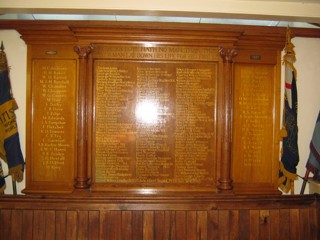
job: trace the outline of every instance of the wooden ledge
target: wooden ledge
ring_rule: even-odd
[[[314,207],[319,204],[320,198],[320,194],[308,195],[285,195],[277,196],[265,195],[231,196],[214,196],[202,197],[196,196],[172,197],[140,196],[112,196],[94,195],[90,196],[58,195],[21,195],[17,196],[11,195],[5,195],[0,198],[1,208],[24,209],[28,208],[35,209],[45,209],[66,210],[70,209],[89,210],[171,210],[199,210],[256,209],[280,209]]]

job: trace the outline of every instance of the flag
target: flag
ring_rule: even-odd
[[[288,27],[287,35],[284,58],[283,58],[285,66],[285,98],[284,103],[283,126],[281,133],[283,138],[282,143],[282,154],[280,164],[278,185],[281,190],[288,193],[293,186],[293,181],[297,179],[296,168],[299,162],[298,139],[297,112],[297,99],[296,76],[296,71],[293,64],[296,60],[295,57],[294,46],[291,42],[290,30]]]
[[[22,181],[23,177],[24,165],[24,161],[20,145],[20,142],[15,113],[14,112],[17,108],[17,104],[12,96],[9,75],[9,70],[6,55],[4,51],[3,43],[1,43],[0,56],[0,157],[8,164],[9,173],[12,177],[13,181]],[[2,172],[2,176],[0,176],[0,189],[5,189],[5,183],[4,178]]]
[[[308,170],[313,173],[313,179],[316,180],[320,181],[320,110],[319,113],[316,123],[312,138],[310,144],[310,152],[308,160],[306,166],[307,170]]]
[[[4,172],[3,174],[2,164],[0,160],[0,194],[3,194],[6,186],[5,183]]]

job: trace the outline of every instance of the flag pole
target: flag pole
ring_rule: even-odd
[[[310,173],[310,171],[311,170],[307,169],[304,177],[303,180],[302,189],[301,187],[300,195],[303,195],[305,190],[306,184],[308,182],[308,178]]]
[[[13,194],[16,195],[17,195],[17,190],[16,181],[12,179],[12,180]]]

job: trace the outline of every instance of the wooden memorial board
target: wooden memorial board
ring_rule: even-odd
[[[23,38],[28,44],[27,135],[26,150],[26,193],[57,193],[74,191],[78,193],[101,192],[128,194],[151,193],[159,194],[184,193],[188,196],[199,194],[225,193],[246,194],[278,194],[277,177],[279,156],[280,98],[280,53],[284,40],[283,34],[273,31],[248,28],[188,25],[149,25],[135,23],[117,24],[62,22],[57,25],[43,25],[39,22],[28,30],[21,29]],[[44,29],[52,34],[43,35]]]
[[[92,190],[97,191],[132,191],[136,192],[147,191],[203,191],[212,192],[216,191],[217,173],[217,158],[219,149],[217,147],[217,124],[216,117],[218,92],[217,88],[220,76],[221,61],[217,48],[200,47],[167,46],[119,45],[95,45],[92,57],[93,79],[93,126],[92,177]]]
[[[28,66],[30,73],[28,81],[28,108],[31,112],[27,116],[27,181],[25,193],[42,192],[73,192],[73,187],[76,158],[76,147],[75,143],[76,135],[76,100],[77,78],[77,55],[69,51],[72,47],[51,46],[33,46],[28,48],[30,56]]]

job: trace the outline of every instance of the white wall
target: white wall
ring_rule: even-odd
[[[320,109],[320,39],[294,38],[292,41],[295,46],[296,58],[297,59],[295,65],[297,72],[298,109],[298,142],[300,161],[298,168],[298,174],[304,177],[306,170],[305,166],[309,155],[309,146],[317,117]],[[301,187],[303,181],[300,179],[295,182],[295,193],[299,195]],[[309,192],[308,184],[305,193]]]
[[[292,41],[295,46],[296,56],[297,60],[295,64],[297,71],[298,105],[298,115],[299,137],[298,141],[300,154],[300,162],[298,166],[298,174],[304,177],[306,163],[309,153],[309,145],[315,124],[316,118],[320,109],[320,39],[306,38],[294,38]],[[13,93],[20,108],[16,112],[23,154],[25,155],[25,147],[26,91],[26,59],[27,49],[25,44],[20,38],[18,32],[11,30],[0,31],[0,41],[4,42],[6,52],[11,69],[10,73]],[[299,194],[303,180],[299,179],[295,184],[295,193]],[[12,188],[11,179],[7,179],[7,187],[6,194],[12,193]],[[24,182],[17,184],[18,192],[24,188],[25,184]],[[305,193],[310,193],[307,186]]]

